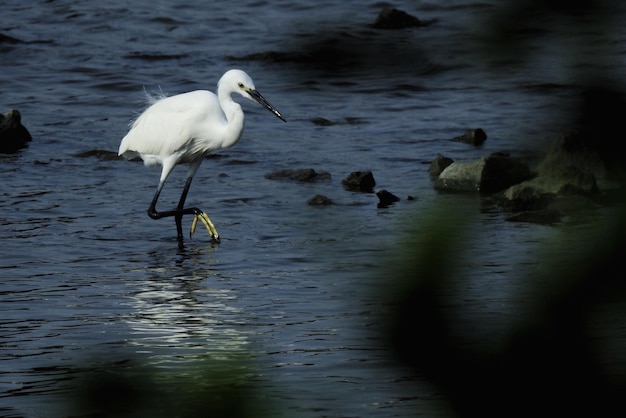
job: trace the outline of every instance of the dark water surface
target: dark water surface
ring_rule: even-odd
[[[562,257],[590,227],[585,224],[548,226],[505,222],[506,214],[469,196],[437,195],[428,179],[428,163],[439,153],[458,159],[473,159],[499,150],[525,156],[549,143],[569,123],[563,116],[577,90],[576,76],[582,71],[624,76],[624,25],[603,32],[592,26],[533,33],[525,47],[529,62],[518,54],[486,55],[475,48],[481,26],[499,2],[396,2],[394,6],[436,23],[426,28],[382,32],[369,27],[382,7],[378,2],[212,2],[112,1],[7,1],[2,5],[0,32],[23,42],[0,44],[0,108],[19,110],[34,139],[29,147],[16,155],[0,156],[0,231],[3,241],[0,259],[0,415],[18,417],[79,416],[63,401],[83,369],[156,370],[163,386],[202,381],[202,365],[236,362],[242,369],[233,379],[258,385],[260,407],[255,416],[358,417],[449,416],[450,412],[437,389],[393,360],[380,333],[380,317],[394,309],[383,296],[388,263],[407,240],[424,247],[434,209],[453,206],[457,215],[472,218],[471,232],[480,238],[467,242],[460,266],[460,292],[452,295],[451,311],[458,315],[458,329],[471,328],[466,340],[499,342],[531,298],[528,280],[544,269],[536,256],[558,239]],[[177,248],[172,219],[153,221],[145,215],[161,171],[111,157],[143,103],[142,89],[173,94],[200,88],[213,90],[220,75],[234,65],[250,73],[259,91],[287,117],[285,124],[255,104],[243,103],[247,125],[239,145],[203,162],[186,201],[209,212],[223,239],[215,246],[200,227],[183,251]],[[378,208],[376,195],[344,191],[340,180],[356,170],[372,170],[378,185],[403,199],[389,208]],[[331,173],[331,180],[309,183],[265,179],[267,173],[288,168],[310,168]],[[176,204],[187,171],[178,167],[170,177],[160,200],[161,209]],[[479,149],[448,140],[478,126],[488,133],[488,141]],[[292,59],[260,60],[236,59],[265,51],[282,52]],[[318,193],[336,202],[329,207],[312,207],[305,202]],[[319,58],[302,62],[293,57],[314,53]],[[604,214],[591,211],[590,224]],[[329,125],[314,123],[319,117],[333,123]]]

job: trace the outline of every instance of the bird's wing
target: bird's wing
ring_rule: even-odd
[[[200,90],[173,96],[162,98],[151,105],[134,121],[128,134],[122,139],[119,149],[119,154],[131,158],[138,155],[143,158],[164,158],[174,154],[180,154],[182,158],[187,158],[186,153],[198,152],[190,147],[190,142],[198,135],[200,130],[209,122],[214,125],[223,123],[224,116],[216,96],[212,92]]]

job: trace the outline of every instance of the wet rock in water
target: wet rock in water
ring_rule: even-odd
[[[379,199],[378,207],[383,208],[387,207],[400,200],[401,199],[390,192],[384,189],[377,191],[376,194]]]
[[[411,27],[421,27],[433,23],[433,20],[423,21],[418,18],[403,11],[392,7],[387,6],[382,9],[375,21],[371,26],[371,27],[379,29],[399,29]]]
[[[33,139],[27,129],[21,124],[21,113],[17,110],[11,110],[4,114],[0,114],[0,153],[14,153],[21,149],[26,147],[28,143]]]
[[[578,133],[574,132],[563,135],[557,138],[551,145],[543,160],[536,166],[537,176],[521,183],[509,187],[503,194],[505,201],[502,206],[516,208],[543,208],[557,204],[568,196],[594,196],[602,193],[620,189],[621,183],[611,178],[610,171],[607,164],[607,160],[599,150],[594,148],[594,142]],[[566,211],[570,212],[575,205],[571,205]]]
[[[350,191],[365,192],[373,192],[373,189],[376,183],[373,175],[371,171],[357,171],[351,173],[344,179],[342,181],[344,188]]]
[[[524,186],[524,181],[521,184],[512,186],[502,193],[503,198],[499,205],[511,211],[533,211],[542,210],[548,207],[555,199],[555,194],[545,192],[532,187]]]
[[[495,193],[526,180],[530,179],[532,175],[528,166],[520,160],[501,154],[496,153],[471,162],[454,162],[444,169],[441,173],[434,181],[434,186],[437,190],[455,192],[468,192]]]
[[[121,160],[126,158],[117,155],[117,152],[106,150],[95,149],[72,154],[78,158],[96,158],[100,160],[106,161]]]
[[[324,195],[320,195],[318,194],[313,197],[307,201],[307,204],[313,206],[327,206],[333,204],[332,200]]]
[[[454,162],[454,160],[450,158],[444,156],[439,153],[436,158],[432,161],[429,167],[429,174],[432,179],[436,179],[441,173],[444,169]]]
[[[626,176],[626,170],[615,165],[615,154],[622,156],[617,144],[613,153],[599,147],[595,134],[589,137],[579,132],[571,132],[557,138],[551,145],[543,159],[532,171],[522,162],[503,154],[494,154],[475,161],[463,163],[453,162],[442,171],[433,181],[434,187],[442,191],[476,191],[489,194],[504,209],[515,213],[506,220],[517,222],[530,222],[544,224],[553,224],[574,216],[584,216],[588,210],[595,209],[599,197],[605,198],[613,193],[621,196],[623,192],[623,180]]]
[[[476,146],[479,146],[483,144],[487,138],[487,136],[483,129],[477,128],[478,129],[473,129],[466,131],[463,135],[455,137],[452,140],[457,142],[461,142]]]
[[[335,122],[333,122],[327,119],[321,117],[317,117],[312,120],[312,121],[315,125],[320,126],[331,126],[337,123]]]
[[[4,43],[7,44],[13,44],[22,43],[22,41],[16,38],[0,33],[0,44]]]
[[[228,56],[227,58],[233,61],[258,61],[281,62],[307,62],[306,56],[301,54],[295,53],[286,52],[270,51],[263,51],[256,53],[249,54],[242,56]]]
[[[312,118],[312,121],[315,125],[320,126],[346,125],[354,125],[367,124],[368,122],[360,118],[354,117],[347,117],[342,120],[336,121],[332,121],[325,118],[320,117]]]
[[[280,170],[270,173],[265,176],[267,179],[276,180],[286,179],[287,180],[292,180],[302,182],[311,182],[323,180],[329,180],[331,177],[330,173],[323,171],[318,172],[313,169],[309,168],[307,169],[290,169]]]

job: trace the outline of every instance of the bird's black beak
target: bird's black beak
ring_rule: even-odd
[[[248,90],[249,96],[266,108],[279,118],[285,122],[286,122],[286,120],[279,111],[270,104],[258,91],[251,89],[252,90]]]

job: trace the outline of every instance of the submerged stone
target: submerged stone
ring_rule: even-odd
[[[17,110],[11,110],[4,114],[0,114],[0,153],[14,153],[21,149],[26,147],[32,138],[28,130],[21,124],[21,113]]]

